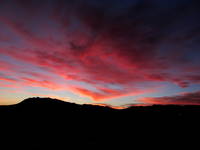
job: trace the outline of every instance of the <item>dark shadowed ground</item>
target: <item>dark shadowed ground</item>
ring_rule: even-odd
[[[134,107],[122,110],[117,110],[105,107],[85,105],[78,105],[50,99],[32,98],[33,99],[28,99],[19,104],[10,106],[0,106],[0,116],[1,120],[0,129],[1,129],[0,146],[20,148],[31,149],[63,149],[75,149],[78,147],[84,148],[101,149],[121,147],[124,149],[131,149],[146,148],[157,148],[161,149],[166,148],[170,149],[183,147],[187,148],[191,148],[198,145],[200,133],[199,119],[200,115],[200,106],[160,106],[138,107]]]

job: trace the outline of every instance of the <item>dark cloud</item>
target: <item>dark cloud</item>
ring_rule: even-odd
[[[200,91],[196,91],[198,92],[184,93],[180,95],[174,96],[158,97],[152,98],[154,97],[150,98],[142,98],[144,99],[140,100],[148,104],[160,104],[167,105],[171,104],[180,105],[200,105]]]

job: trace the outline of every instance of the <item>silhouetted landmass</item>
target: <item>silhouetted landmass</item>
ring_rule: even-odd
[[[193,146],[198,143],[199,129],[200,106],[160,106],[136,107],[120,110],[113,109],[106,107],[87,105],[80,105],[47,98],[29,98],[18,104],[10,106],[1,106],[0,110],[1,126],[0,124],[1,134],[0,144],[8,147],[11,146],[40,149],[46,149],[50,148],[59,149],[67,149],[72,145],[74,150],[77,147],[97,149],[95,148],[117,147],[121,146],[125,149],[130,146],[134,149],[135,146],[150,148],[154,147],[161,148],[166,147],[171,148],[172,145],[183,146]]]

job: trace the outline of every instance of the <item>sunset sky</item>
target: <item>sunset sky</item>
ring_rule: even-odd
[[[49,97],[82,104],[103,104],[115,106],[139,105],[168,104],[200,105],[200,2],[196,0],[0,0],[0,105],[14,104],[19,102],[26,98],[33,97]]]

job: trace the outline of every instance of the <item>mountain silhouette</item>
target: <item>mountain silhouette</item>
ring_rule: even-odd
[[[126,147],[132,146],[147,147],[159,147],[160,144],[167,146],[178,145],[186,146],[196,142],[196,135],[199,135],[199,124],[200,106],[159,106],[159,105],[144,107],[132,107],[120,110],[114,109],[107,107],[88,105],[79,105],[49,98],[29,98],[16,105],[6,106],[0,106],[0,114],[1,122],[0,129],[2,129],[0,143],[2,145],[20,147],[26,147],[38,149],[46,149],[50,148],[59,149],[66,149],[70,147],[76,148],[80,146],[83,148],[96,148],[117,147],[121,146]],[[14,143],[12,144],[6,144],[8,143]]]

